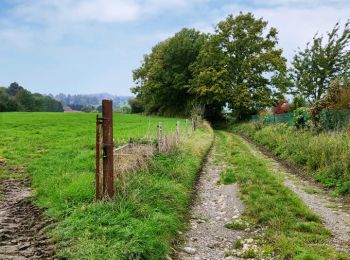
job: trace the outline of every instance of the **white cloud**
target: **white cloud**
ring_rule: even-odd
[[[115,22],[124,22],[136,20],[148,15],[152,15],[169,10],[176,11],[180,11],[190,7],[195,4],[206,2],[209,0],[194,0],[190,1],[182,0],[38,0],[34,1],[26,0],[19,0],[16,6],[13,10],[13,14],[22,19],[28,22],[48,22],[52,21],[85,22],[102,22],[106,23]]]
[[[215,24],[219,21],[225,19],[229,14],[238,15],[240,11],[247,12],[252,12],[257,19],[261,17],[268,22],[268,26],[272,26],[278,29],[279,33],[280,45],[284,50],[285,56],[290,60],[298,47],[304,48],[307,42],[311,41],[313,36],[317,33],[325,35],[329,31],[332,29],[336,22],[340,21],[342,25],[350,18],[350,4],[346,4],[340,9],[334,6],[325,6],[321,5],[314,8],[310,8],[298,6],[297,3],[302,2],[299,0],[288,0],[284,1],[272,0],[267,0],[268,3],[279,2],[277,3],[284,2],[291,4],[290,6],[275,7],[273,8],[261,7],[257,8],[242,6],[235,4],[222,6],[220,9],[214,10],[207,14],[207,19],[193,24],[196,28],[201,28],[207,32],[212,32],[213,24]],[[316,0],[305,1],[308,2],[322,2]],[[341,0],[329,2],[346,2]]]

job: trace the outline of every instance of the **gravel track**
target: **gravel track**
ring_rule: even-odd
[[[185,234],[185,243],[177,254],[177,259],[187,260],[206,259],[210,260],[229,259],[237,259],[232,256],[228,258],[224,257],[225,251],[232,248],[232,242],[240,237],[244,231],[238,231],[225,228],[225,224],[239,217],[243,213],[244,207],[239,197],[238,187],[236,184],[226,185],[222,185],[218,184],[221,171],[226,165],[214,165],[215,151],[215,146],[209,154],[207,162],[204,166],[197,186],[196,197],[194,200],[191,212],[191,217],[189,230]]]

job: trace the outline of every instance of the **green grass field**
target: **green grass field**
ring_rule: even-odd
[[[131,174],[127,184],[127,189],[113,202],[94,203],[94,194],[95,114],[91,113],[0,113],[0,160],[7,160],[7,165],[0,173],[0,178],[18,178],[31,177],[35,199],[34,203],[46,209],[47,214],[57,221],[57,226],[51,231],[58,245],[57,256],[78,259],[164,259],[165,255],[170,253],[171,242],[177,231],[183,227],[183,219],[186,215],[192,192],[192,187],[198,170],[212,140],[212,133],[209,128],[200,129],[176,152],[166,156],[155,156],[148,169]],[[161,121],[166,132],[174,131],[178,119],[115,114],[114,121],[114,136],[116,143],[121,144],[131,138],[140,139],[147,134],[156,137],[157,123]],[[24,173],[14,173],[13,168],[23,169]],[[184,127],[184,118],[180,124]]]

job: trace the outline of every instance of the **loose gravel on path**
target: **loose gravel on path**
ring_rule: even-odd
[[[10,259],[22,260],[23,259],[52,259],[54,250],[50,240],[45,235],[45,229],[51,222],[43,216],[42,210],[30,203],[31,192],[28,181],[19,180],[2,180],[0,183],[0,258],[5,260]]]
[[[203,260],[236,259],[231,256],[225,259],[225,251],[231,249],[233,241],[238,240],[244,231],[232,230],[224,227],[226,223],[238,218],[243,212],[244,208],[239,196],[238,186],[236,184],[224,185],[218,184],[221,171],[226,165],[214,165],[215,151],[214,147],[209,155],[206,163],[203,168],[197,187],[196,197],[194,200],[191,212],[191,218],[189,230],[185,234],[185,242],[177,254],[177,259],[188,260],[186,259],[197,260]]]
[[[333,236],[331,242],[338,250],[350,253],[350,211],[348,207],[342,203],[342,200],[330,196],[327,191],[322,189],[313,183],[309,181],[301,179],[300,177],[290,172],[290,170],[279,163],[263,149],[258,148],[245,138],[242,138],[243,140],[255,156],[268,158],[271,162],[273,169],[276,174],[282,173],[285,177],[284,180],[284,184],[299,196],[309,208],[322,218],[323,222],[327,229],[331,231]]]

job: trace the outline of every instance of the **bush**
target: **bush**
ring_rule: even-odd
[[[305,128],[308,124],[308,123],[311,118],[311,117],[310,113],[307,108],[303,107],[296,109],[293,114],[293,123],[295,127],[299,129],[301,128]]]
[[[343,128],[348,125],[350,116],[350,110],[335,110],[323,109],[320,114],[319,125],[322,130],[326,131],[339,130]]]

